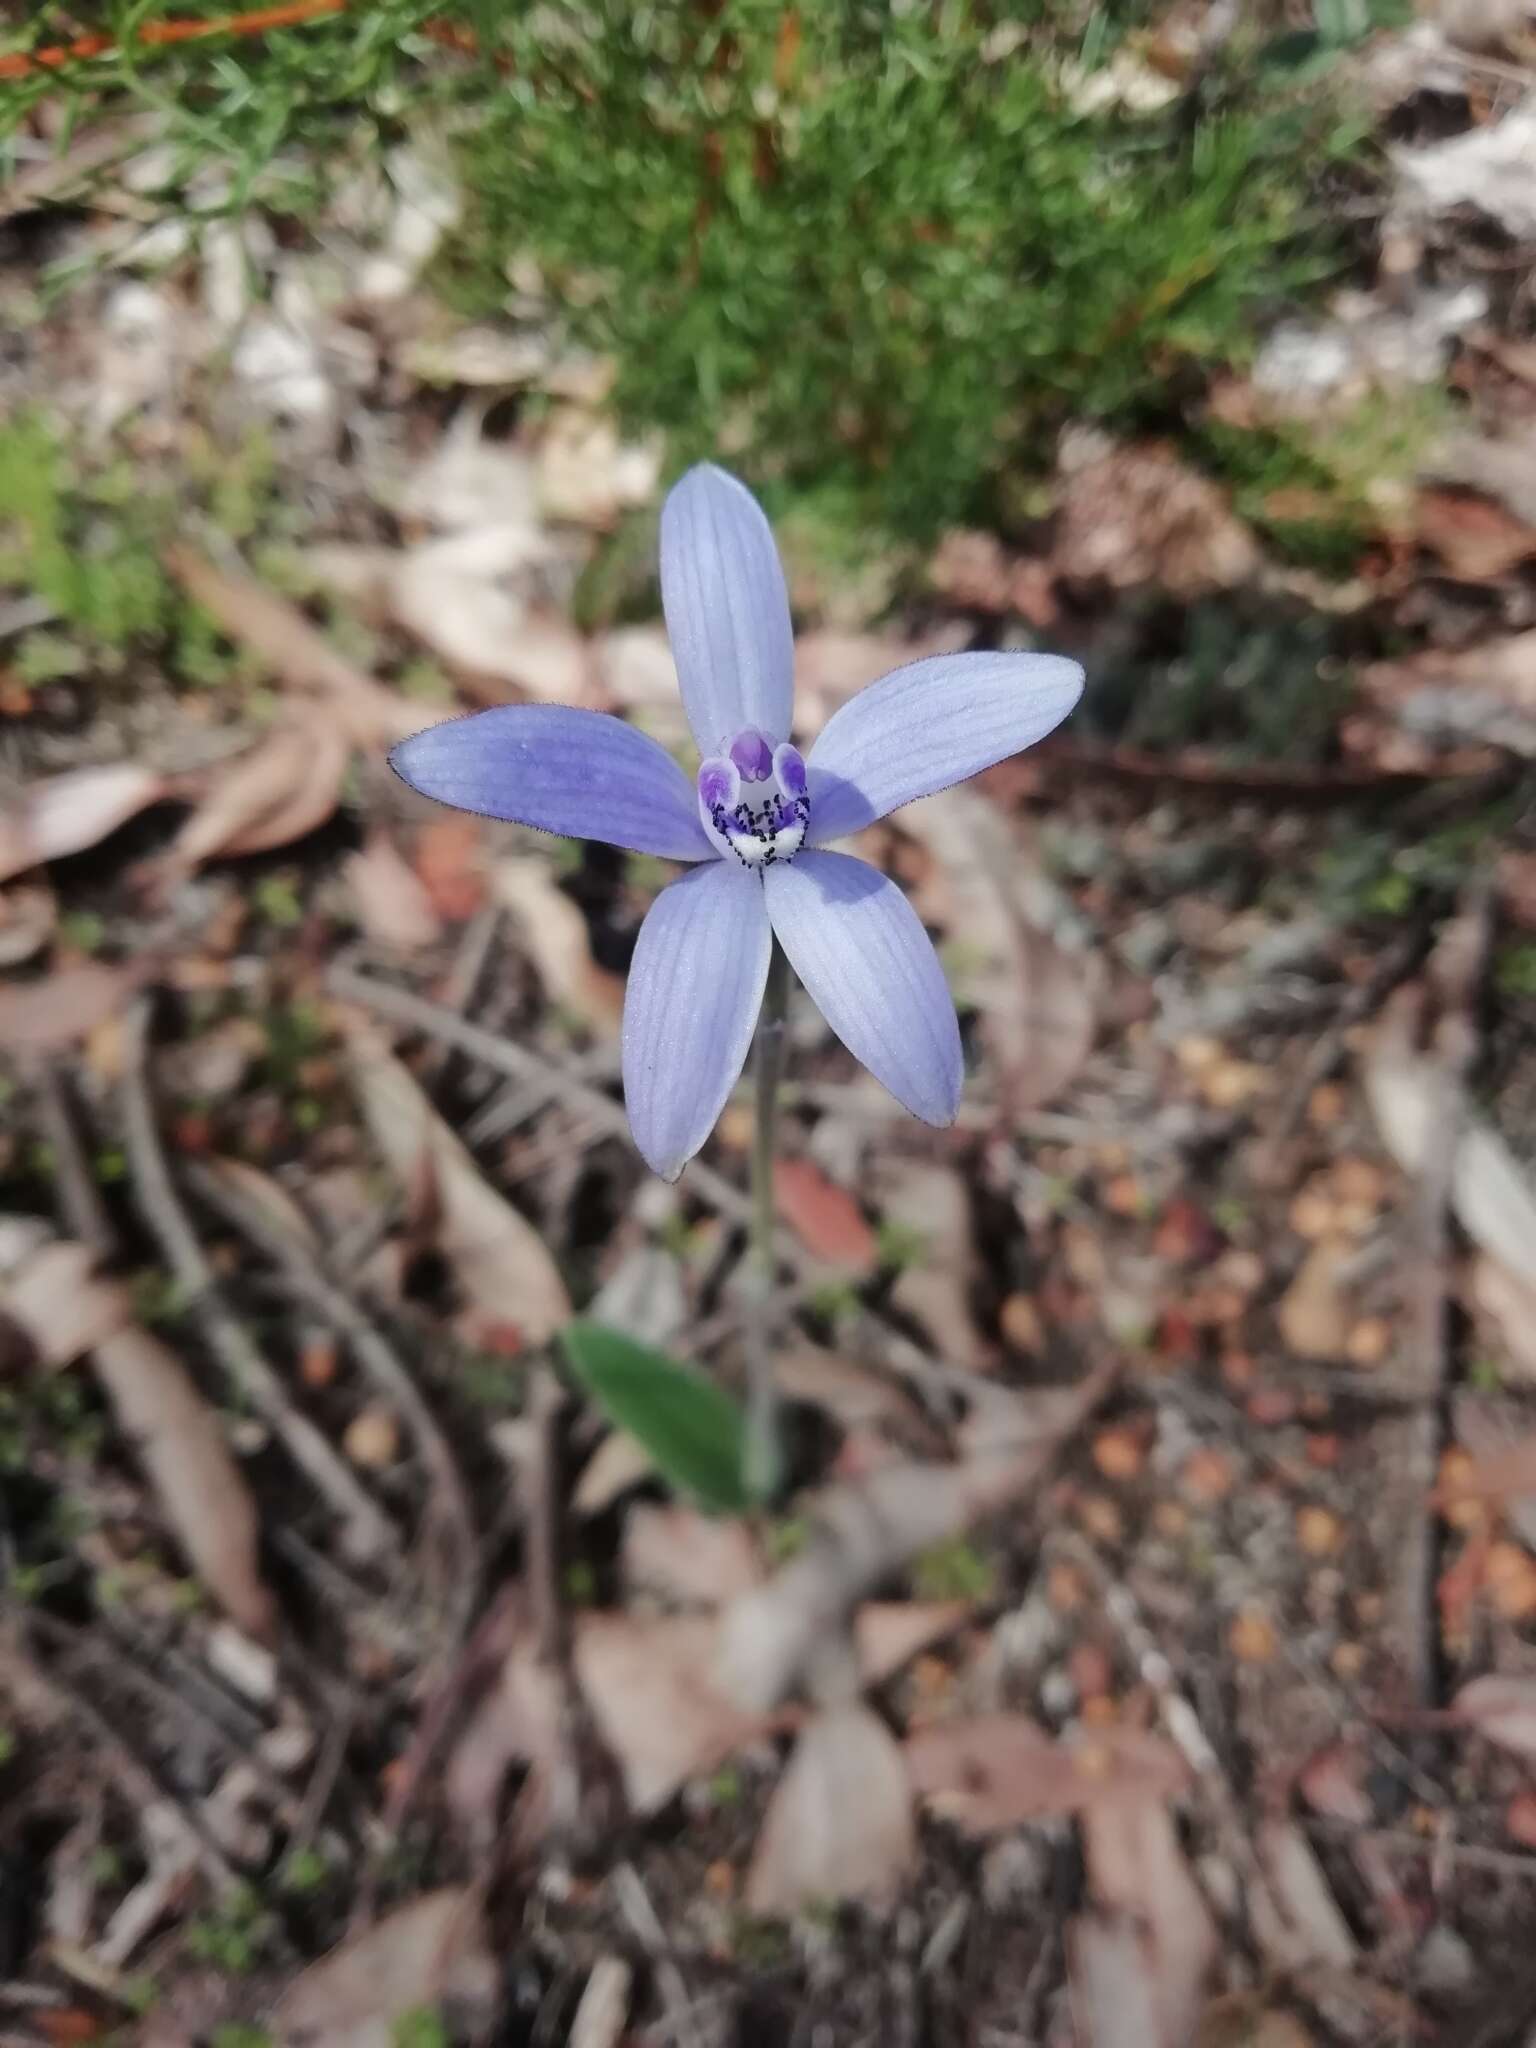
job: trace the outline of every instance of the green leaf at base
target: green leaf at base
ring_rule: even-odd
[[[744,1412],[729,1395],[693,1370],[600,1324],[576,1321],[561,1333],[569,1366],[609,1419],[640,1442],[668,1483],[702,1507],[719,1512],[740,1512],[749,1505],[742,1481]]]

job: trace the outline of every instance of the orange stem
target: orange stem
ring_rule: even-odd
[[[261,34],[345,11],[351,0],[286,0],[281,4],[225,16],[205,18],[178,18],[143,24],[134,39],[141,47],[167,45],[224,35]],[[100,33],[80,36],[68,44],[44,47],[30,52],[0,54],[0,78],[24,77],[40,70],[59,70],[70,64],[113,52],[119,46],[116,37]]]

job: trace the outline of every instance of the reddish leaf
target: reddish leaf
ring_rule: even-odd
[[[872,1271],[880,1257],[875,1236],[852,1194],[831,1180],[808,1158],[782,1158],[774,1165],[774,1196],[777,1213],[800,1240],[817,1257],[861,1275]]]

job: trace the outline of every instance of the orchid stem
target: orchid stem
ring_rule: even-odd
[[[756,1114],[751,1167],[752,1204],[748,1267],[754,1308],[748,1323],[748,1388],[743,1477],[748,1496],[759,1503],[773,1497],[783,1472],[776,1381],[777,1264],[775,1238],[774,1174],[778,1091],[784,1063],[789,974],[787,957],[774,941],[755,1047]]]

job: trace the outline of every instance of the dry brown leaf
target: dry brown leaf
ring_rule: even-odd
[[[1063,434],[1058,466],[1057,528],[1051,563],[1058,577],[1125,590],[1151,584],[1185,600],[1242,584],[1256,574],[1261,556],[1250,529],[1234,515],[1227,495],[1219,486],[1181,462],[1168,442],[1117,445],[1096,428],[1078,426]]]
[[[977,1404],[962,1457],[955,1464],[904,1462],[882,1468],[855,1482],[827,1488],[808,1505],[810,1524],[805,1546],[765,1584],[733,1601],[722,1616],[718,1680],[732,1699],[762,1710],[784,1697],[817,1647],[839,1628],[868,1593],[923,1550],[1025,1493],[1040,1480],[1066,1439],[1081,1425],[1114,1381],[1109,1367],[1074,1386],[1029,1401],[1005,1395]]]
[[[744,1900],[751,1912],[785,1916],[816,1900],[889,1898],[917,1866],[918,1846],[910,1793],[900,1747],[882,1720],[856,1702],[822,1710],[807,1721],[769,1803],[747,1875]]]
[[[246,1162],[226,1157],[209,1157],[200,1162],[202,1170],[227,1187],[233,1197],[263,1213],[275,1226],[313,1250],[320,1250],[320,1241],[308,1215],[272,1176]]]
[[[0,882],[35,866],[91,848],[167,793],[164,779],[159,773],[138,765],[123,763],[73,771],[33,783],[5,804],[0,814]]]
[[[1452,576],[1473,580],[1493,579],[1502,576],[1536,553],[1536,530],[1488,497],[1466,490],[1422,489],[1418,496],[1415,516],[1416,536],[1420,544],[1437,554]]]
[[[871,1273],[880,1260],[877,1240],[853,1195],[827,1177],[813,1161],[802,1157],[777,1159],[772,1172],[776,1212],[802,1243],[819,1259],[859,1275]]]
[[[188,873],[209,859],[269,851],[293,843],[328,822],[338,806],[349,757],[347,736],[336,724],[314,716],[278,725],[258,745],[215,770],[208,790],[176,836],[167,858],[171,869]]]
[[[377,944],[405,953],[436,944],[442,935],[442,921],[422,880],[384,831],[371,832],[363,849],[349,856],[343,868],[364,933]]]
[[[82,1244],[66,1241],[40,1243],[10,1274],[4,1295],[4,1310],[26,1333],[43,1365],[60,1369],[122,1329],[132,1317],[130,1296],[120,1283],[97,1275],[98,1256]]]
[[[976,1256],[969,1197],[964,1180],[955,1168],[902,1161],[875,1170],[873,1196],[886,1224],[912,1235],[918,1251],[898,1275],[890,1294],[897,1306],[924,1326],[947,1364],[962,1371],[980,1371],[987,1363],[987,1349],[972,1312],[971,1295],[976,1273]]]
[[[952,789],[898,815],[900,828],[919,840],[934,857],[932,874],[918,895],[925,917],[964,943],[965,963],[956,992],[979,1011],[983,1041],[996,1064],[999,1090],[1006,1110],[1018,1114],[1059,1098],[1091,1050],[1098,1020],[1093,969],[1023,914],[1020,903],[1021,863],[1007,817],[974,790]]]
[[[515,1328],[529,1346],[545,1343],[571,1316],[570,1298],[560,1272],[541,1237],[511,1204],[485,1181],[469,1152],[441,1120],[404,1066],[392,1055],[374,1028],[355,1018],[346,1025],[351,1070],[371,1136],[403,1188],[420,1187],[424,1168],[431,1182],[436,1205],[435,1236],[479,1327]]]
[[[1132,1729],[1096,1729],[1073,1741],[1058,1741],[1023,1714],[996,1713],[955,1721],[941,1721],[916,1731],[906,1742],[906,1758],[914,1789],[940,1814],[971,1834],[984,1834],[1042,1818],[1084,1812],[1098,1802],[1109,1800],[1161,1801],[1179,1794],[1188,1784],[1188,1771],[1178,1753],[1159,1737]]]
[[[1450,1711],[1454,1718],[1503,1748],[1526,1759],[1536,1759],[1536,1679],[1489,1674],[1464,1685],[1453,1698]]]
[[[371,752],[379,752],[422,727],[421,707],[392,693],[345,659],[295,606],[240,572],[225,571],[183,544],[166,550],[167,565],[189,593],[211,615],[226,634],[259,654],[290,687],[322,698],[352,744]]]
[[[1504,1361],[1522,1381],[1536,1381],[1536,1281],[1528,1280],[1487,1254],[1479,1254],[1472,1259],[1467,1288],[1475,1314],[1496,1333],[1505,1355]]]
[[[1126,1914],[1092,1913],[1077,1916],[1070,1925],[1068,1945],[1069,1974],[1076,2039],[1081,2048],[1124,2048],[1133,2043],[1139,2048],[1175,2048],[1173,2043],[1161,2042],[1157,1990],[1150,1951],[1138,1923]]]
[[[520,1629],[500,1668],[495,1685],[473,1713],[449,1757],[444,1776],[445,1795],[450,1809],[472,1839],[493,1839],[500,1825],[502,1784],[514,1762],[526,1765],[529,1774],[519,1798],[517,1829],[519,1841],[531,1845],[541,1837],[548,1822],[553,1781],[566,1753],[565,1705],[559,1673],[540,1652],[531,1627]]]
[[[1204,2001],[1204,1984],[1220,1946],[1211,1913],[1182,1853],[1169,1807],[1153,1796],[1098,1800],[1083,1809],[1080,1824],[1090,1889],[1101,1905],[1137,1923],[1149,1966],[1156,2023],[1147,2048],[1186,2048]]]
[[[1520,1280],[1536,1279],[1536,1194],[1510,1150],[1488,1124],[1470,1117],[1461,1121],[1451,1176],[1451,1202],[1458,1221],[1475,1244]],[[1435,1122],[1442,1073],[1434,1057],[1414,1050],[1407,1004],[1390,1005],[1375,1031],[1363,1075],[1367,1097],[1385,1145],[1405,1172],[1419,1173]]]
[[[971,1602],[961,1599],[922,1602],[904,1601],[866,1602],[857,1609],[854,1625],[854,1640],[861,1680],[866,1689],[883,1685],[913,1659],[951,1635],[967,1621],[974,1610]]]
[[[707,1516],[685,1506],[636,1503],[625,1518],[621,1552],[622,1575],[629,1591],[656,1593],[676,1605],[714,1607],[761,1582],[763,1570],[756,1546],[744,1522]]]
[[[122,1011],[144,974],[141,967],[109,965],[93,961],[57,970],[33,981],[0,986],[0,1048],[17,1053],[46,1053],[87,1038],[103,1022]]]
[[[725,1697],[714,1678],[718,1624],[708,1616],[635,1616],[619,1613],[596,1613],[577,1616],[573,1649],[574,1670],[599,1732],[620,1765],[630,1806],[641,1815],[663,1806],[688,1779],[716,1768],[734,1751],[767,1733],[772,1724],[764,1712],[744,1710]]]
[[[780,1391],[787,1398],[823,1408],[847,1431],[886,1427],[925,1439],[933,1436],[932,1426],[919,1404],[902,1389],[876,1373],[835,1354],[800,1341],[776,1358],[775,1375]]]
[[[620,978],[594,963],[587,923],[576,903],[559,888],[547,861],[535,856],[500,860],[493,871],[492,890],[497,901],[512,913],[547,995],[582,1023],[606,1036],[616,1036],[622,1014],[624,989]]]
[[[1269,1881],[1270,1894],[1284,1919],[1278,1927],[1269,1925],[1268,1899],[1260,1888],[1249,1900],[1249,1913],[1259,1945],[1279,1969],[1291,1969],[1320,1964],[1347,1970],[1359,1960],[1359,1949],[1307,1839],[1294,1820],[1274,1819],[1260,1823],[1255,1844]]]
[[[494,2014],[499,1973],[488,1943],[478,1894],[460,1886],[425,1894],[348,1939],[301,1973],[272,2013],[271,2026],[277,2048],[390,2048],[398,2040],[397,2023],[415,2010],[441,2008],[480,2030]]]
[[[615,1954],[603,1954],[594,1963],[571,2023],[566,2048],[620,2048],[631,2006],[634,1972],[631,1964]]]
[[[106,1391],[123,1432],[143,1466],[170,1523],[197,1576],[243,1631],[261,1640],[275,1633],[276,1608],[260,1574],[258,1558],[259,1523],[254,1499],[232,1455],[216,1417],[172,1352],[149,1332],[131,1324],[96,1342],[92,1354],[92,1367]]]
[[[58,902],[53,890],[45,885],[22,885],[0,892],[0,968],[10,969],[34,958],[54,939],[58,925]]]
[[[654,1461],[638,1440],[621,1430],[613,1430],[602,1441],[581,1472],[572,1496],[572,1506],[578,1514],[589,1516],[601,1513],[621,1495],[649,1478],[655,1471]]]
[[[1326,1239],[1312,1247],[1276,1308],[1277,1323],[1288,1351],[1295,1357],[1311,1360],[1333,1360],[1345,1356],[1349,1334],[1357,1317],[1341,1280],[1354,1258],[1354,1248],[1335,1239]]]
[[[525,596],[501,580],[528,565],[527,537],[520,527],[494,526],[455,532],[420,544],[401,555],[387,591],[395,618],[453,669],[462,672],[473,693],[504,702],[507,691],[475,689],[476,678],[516,685],[543,701],[576,703],[587,696],[590,659],[584,638],[565,620],[530,608]],[[537,553],[548,553],[541,540]]]

